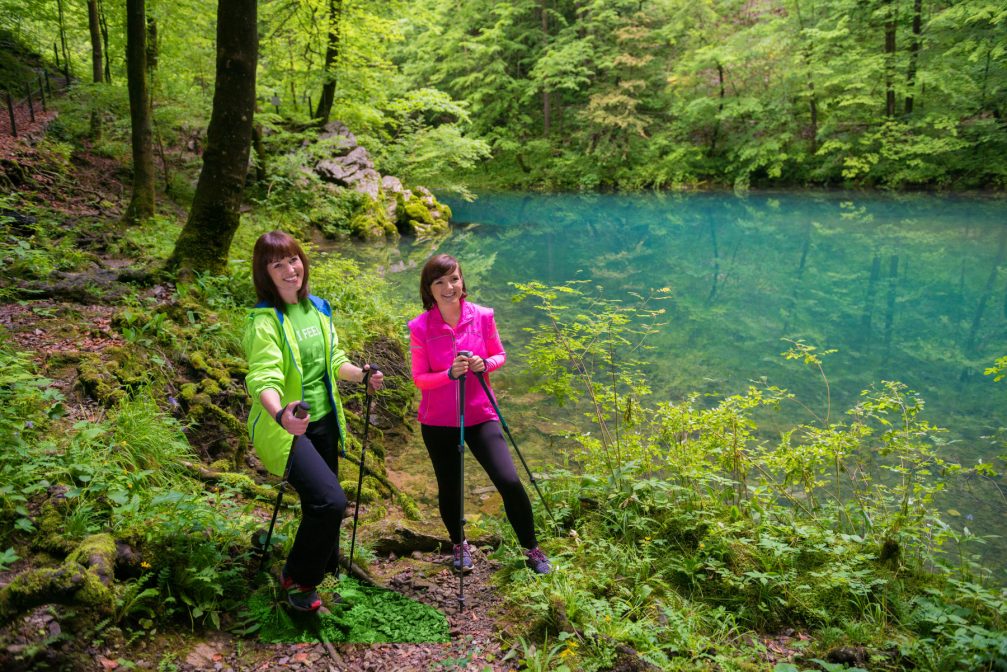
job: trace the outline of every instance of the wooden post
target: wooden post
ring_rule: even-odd
[[[7,106],[10,120],[11,124],[11,128],[12,136],[17,136],[17,132],[14,111],[13,100],[9,91],[7,91],[6,94]]]
[[[56,42],[55,41],[53,45],[56,65],[57,70],[60,69],[60,63],[59,52],[58,47]]]
[[[32,93],[30,85],[26,82],[24,86],[27,96],[27,100],[29,108],[31,122],[34,123],[36,119],[35,118],[34,108],[32,98]]]
[[[43,85],[42,75],[39,73],[38,78],[39,91],[43,110],[43,112],[47,112],[47,104],[44,86]]]
[[[48,72],[47,70],[43,70],[44,74],[46,89],[50,96],[52,95],[51,85],[50,82]]]

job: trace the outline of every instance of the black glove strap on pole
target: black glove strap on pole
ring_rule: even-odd
[[[496,400],[485,379],[484,372],[478,372],[476,375],[487,397],[490,401],[500,421],[502,427],[526,471],[527,472],[531,483],[535,489],[554,526],[559,530],[560,528],[547,503],[532,472],[519,449],[501,412]]]
[[[355,508],[354,513],[350,552],[347,562],[347,568],[348,574],[352,574],[352,567],[355,548],[355,541],[357,529],[366,451],[368,443],[368,435],[372,397],[370,392],[369,381],[371,374],[375,370],[373,366],[364,371],[363,383],[365,390],[365,405],[364,426],[359,465]],[[339,580],[338,557],[337,562],[337,572],[336,579]]]

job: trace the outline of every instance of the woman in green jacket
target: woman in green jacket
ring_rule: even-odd
[[[283,231],[273,231],[262,235],[255,244],[252,261],[253,279],[259,302],[248,316],[243,341],[248,367],[246,386],[253,400],[247,424],[254,448],[265,467],[272,473],[281,476],[290,455],[289,482],[301,497],[302,517],[291,551],[281,572],[281,584],[293,609],[313,612],[322,606],[316,588],[331,560],[338,561],[339,528],[348,502],[338,480],[338,453],[345,447],[345,419],[335,380],[362,382],[370,365],[354,366],[339,347],[329,303],[309,293],[309,261],[297,241]],[[368,381],[375,391],[382,386],[383,374],[375,369]],[[310,404],[310,413],[302,419],[293,413],[300,401]]]

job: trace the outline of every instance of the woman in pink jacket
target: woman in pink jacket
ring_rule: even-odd
[[[469,572],[473,568],[469,546],[462,538],[460,501],[457,494],[460,483],[458,448],[459,435],[458,380],[464,376],[465,392],[465,441],[470,451],[487,473],[502,497],[507,517],[525,551],[528,566],[540,574],[550,573],[550,563],[537,544],[530,500],[520,480],[503,435],[499,419],[476,376],[467,374],[483,373],[488,384],[490,373],[505,364],[506,356],[496,326],[492,310],[466,301],[466,288],[458,261],[450,255],[438,254],[428,260],[421,273],[420,293],[425,312],[409,322],[413,381],[422,392],[418,415],[424,441],[432,462],[438,485],[440,514],[454,545],[453,566],[456,571]],[[459,355],[464,351],[472,352],[471,356]]]

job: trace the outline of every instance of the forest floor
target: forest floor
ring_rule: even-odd
[[[458,611],[458,579],[448,566],[449,556],[417,551],[400,558],[392,554],[370,563],[369,572],[382,584],[445,613],[450,627],[450,644],[380,644],[376,645],[266,644],[255,638],[230,634],[225,630],[196,633],[184,628],[133,638],[112,627],[99,634],[72,632],[73,621],[61,622],[61,611],[43,605],[0,630],[0,644],[10,661],[27,650],[38,649],[27,668],[4,669],[124,669],[235,670],[295,669],[354,671],[513,670],[518,666],[503,648],[504,634],[513,628],[491,581],[499,563],[485,556],[483,550],[475,550],[476,569],[465,577],[465,610]],[[66,360],[61,354],[100,353],[123,342],[111,325],[117,305],[76,300],[68,295],[0,305],[0,323],[20,350],[33,353],[42,372],[64,393],[70,421],[99,419],[104,410],[80,391],[75,368],[49,364]],[[53,115],[51,111],[19,129],[19,137],[0,136],[0,163],[17,189],[19,179],[33,185],[33,201],[60,213],[69,226],[98,218],[112,220],[121,216],[128,172],[115,161],[78,149],[70,155],[72,183],[52,171],[35,149]],[[99,245],[93,272],[78,280],[108,286],[107,270],[129,265],[130,260],[103,257]],[[0,576],[0,586],[8,582],[14,572],[26,569],[22,561]],[[150,296],[169,296],[164,286],[145,289]],[[438,521],[436,510],[427,504],[423,519]],[[78,238],[86,241],[88,233],[80,230]]]

